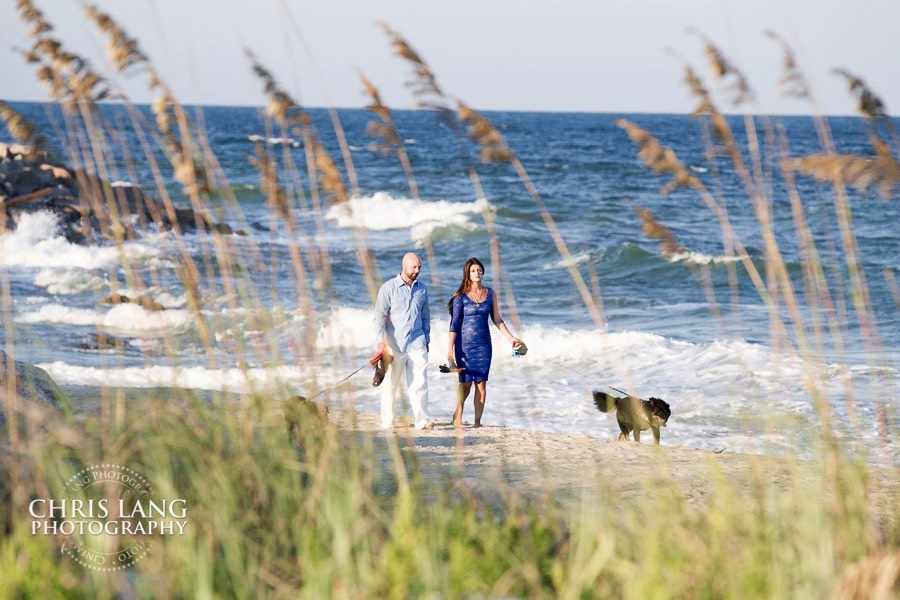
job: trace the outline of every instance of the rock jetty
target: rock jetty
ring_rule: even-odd
[[[145,193],[136,185],[125,182],[108,182],[86,172],[72,169],[53,159],[48,153],[17,144],[0,143],[0,231],[14,229],[23,214],[40,211],[48,211],[57,217],[61,234],[71,243],[84,244],[101,243],[105,240],[134,237],[137,230],[154,223],[161,228],[185,232],[194,231],[199,228],[224,234],[237,233],[226,224],[214,222],[207,214],[196,211],[190,207],[182,207],[160,201]]]

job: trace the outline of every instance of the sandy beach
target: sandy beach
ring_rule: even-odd
[[[433,430],[412,430],[399,417],[393,430],[380,429],[377,414],[334,409],[330,416],[340,431],[364,433],[375,437],[374,451],[386,453],[381,459],[388,462],[387,449],[389,438],[396,438],[402,452],[415,452],[424,475],[449,476],[459,485],[482,490],[506,486],[527,493],[551,491],[558,498],[578,498],[605,488],[610,489],[617,502],[625,503],[649,494],[662,485],[675,485],[689,506],[702,510],[714,490],[718,476],[722,477],[743,494],[762,483],[802,495],[822,487],[822,466],[815,462],[728,452],[710,452],[668,445],[653,446],[652,436],[640,443],[603,440],[585,435],[563,435],[492,425],[477,428],[467,425],[459,430],[447,420],[438,420]],[[900,468],[871,468],[869,472],[868,509],[879,529],[892,532],[897,526],[896,506],[900,505]]]
[[[415,430],[407,425],[406,417],[396,417],[393,430],[381,429],[377,413],[331,408],[329,418],[339,435],[369,444],[377,462],[392,470],[391,442],[395,440],[401,452],[415,454],[423,476],[480,494],[502,494],[507,489],[533,496],[549,493],[556,499],[578,499],[605,489],[614,502],[624,504],[675,485],[687,505],[701,511],[710,499],[721,476],[744,496],[763,483],[802,497],[822,492],[823,466],[818,462],[726,451],[712,452],[667,444],[664,429],[661,446],[654,446],[649,430],[640,444],[583,435],[564,435],[489,424],[475,429],[470,423],[457,430],[448,419],[438,419],[432,430]],[[896,507],[900,505],[900,467],[869,467],[867,505],[875,525],[883,532],[898,530]],[[90,386],[64,386],[76,414],[99,413],[100,389]],[[127,390],[126,401],[130,403],[178,397],[170,387],[150,390]],[[284,424],[281,402],[274,402],[268,425],[280,430]]]

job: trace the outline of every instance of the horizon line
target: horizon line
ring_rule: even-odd
[[[478,112],[486,113],[595,114],[626,115],[630,114],[653,115],[692,116],[690,112],[636,110],[538,109],[478,108]],[[817,117],[854,117],[865,120],[873,119],[857,113],[834,113],[830,114],[810,113],[757,113],[722,110],[721,114],[729,116],[802,117],[812,118]],[[195,107],[228,108],[249,108],[264,109],[266,104],[238,103],[233,104],[216,102],[203,103],[193,102],[182,102],[182,106]],[[153,102],[136,102],[125,100],[103,100],[95,103],[102,106],[127,105],[142,107],[150,107]],[[299,105],[305,110],[370,110],[365,106],[307,106]],[[11,100],[0,98],[0,102],[12,104],[61,104],[55,100]],[[435,111],[432,107],[388,107],[391,111],[418,112]],[[886,115],[878,118],[900,119],[900,116]]]

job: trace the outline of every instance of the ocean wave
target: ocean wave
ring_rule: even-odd
[[[91,291],[108,290],[108,284],[107,280],[89,271],[78,269],[73,270],[69,269],[44,268],[35,275],[34,286],[45,288],[50,295],[73,295]]]
[[[295,148],[300,147],[300,142],[292,138],[284,137],[271,137],[265,138],[260,135],[253,134],[247,137],[248,140],[255,143],[264,141],[269,145],[289,145]]]
[[[353,198],[346,202],[329,207],[325,217],[341,228],[361,227],[373,231],[383,231],[409,229],[412,241],[421,240],[438,228],[453,227],[472,229],[476,226],[472,219],[491,206],[485,199],[468,202],[451,202],[443,200],[431,201],[418,201],[406,198],[395,198],[384,192],[379,192],[371,196]]]
[[[526,357],[512,358],[511,347],[494,326],[490,328],[495,357],[491,373],[511,392],[518,385],[555,381],[567,387],[578,386],[583,390],[610,385],[646,398],[650,395],[681,398],[690,406],[695,403],[726,403],[734,410],[750,410],[761,402],[773,402],[793,412],[812,412],[810,381],[831,398],[843,397],[847,379],[867,385],[879,379],[895,379],[898,372],[890,367],[803,361],[799,356],[776,351],[764,345],[740,340],[720,340],[698,344],[642,331],[608,331],[604,328],[572,328],[527,324],[517,331],[507,320],[515,335],[525,341],[530,349]],[[176,308],[163,311],[148,311],[135,304],[119,304],[104,312],[49,303],[15,316],[17,324],[59,324],[100,328],[119,337],[157,338],[194,332],[194,317],[189,311]],[[316,352],[324,366],[337,359],[361,362],[374,352],[376,344],[371,308],[342,306],[328,313],[317,315],[314,326]],[[432,316],[431,337],[431,360],[434,366],[446,360],[449,341],[449,320],[443,312]],[[308,323],[307,318],[296,312],[285,313],[273,333],[280,336]],[[226,315],[235,331],[253,336],[241,325],[251,317],[237,313]],[[165,298],[157,294],[156,299],[169,306],[183,306],[184,298]],[[504,382],[508,378],[517,383]]]
[[[678,252],[669,257],[668,261],[673,263],[680,262],[691,263],[699,265],[722,264],[740,262],[741,258],[737,256],[726,256],[722,255],[716,256],[707,255],[699,252],[685,251]]]
[[[359,390],[350,392],[350,397],[343,394],[338,398],[329,393],[351,373],[351,366],[337,367],[330,365],[319,365],[314,370],[294,364],[267,366],[209,368],[204,366],[191,366],[153,365],[106,368],[75,365],[60,361],[37,364],[59,384],[66,385],[141,388],[175,387],[179,388],[236,393],[255,393],[283,399],[298,394],[323,402],[347,406],[347,401],[359,395]],[[362,403],[354,407],[364,410],[368,407],[366,398],[363,394]],[[356,383],[366,385],[371,390],[371,382],[361,379]]]
[[[566,268],[573,265],[578,265],[586,263],[590,261],[592,256],[590,252],[582,252],[577,254],[571,255],[566,259],[562,258],[555,262],[546,264],[542,267],[544,271]]]
[[[526,342],[530,351],[524,357],[513,357],[510,343],[492,326],[493,354],[486,417],[489,423],[564,433],[584,433],[612,440],[618,435],[614,417],[598,413],[592,403],[591,390],[618,390],[644,397],[661,397],[672,405],[673,415],[664,434],[664,443],[750,452],[793,451],[800,436],[815,440],[820,416],[809,385],[813,385],[842,423],[853,423],[845,408],[853,402],[865,416],[872,410],[868,400],[876,391],[882,397],[893,397],[877,389],[887,379],[896,380],[896,370],[809,362],[760,344],[739,340],[692,343],[642,331],[608,331],[602,328],[568,328],[526,324],[519,329],[511,325],[514,334]],[[130,387],[176,386],[241,393],[302,394],[308,397],[325,390],[323,400],[334,405],[377,412],[380,392],[372,388],[368,359],[376,347],[370,308],[343,306],[317,319],[316,358],[303,364],[253,365],[246,369],[160,366],[113,368],[75,366],[60,362],[41,364],[59,383],[83,385],[120,385]],[[447,361],[449,319],[435,315],[432,322],[429,367],[429,398],[432,417],[449,420],[455,405],[456,377],[439,373],[437,367]],[[96,324],[100,319],[94,312],[63,310],[65,321]],[[852,378],[856,400],[846,400],[847,378]],[[305,318],[297,314],[286,316],[293,327]],[[332,387],[349,375],[356,375],[342,383],[338,394]],[[870,426],[861,436],[876,435]],[[42,316],[51,317],[49,308]]]
[[[674,392],[695,386],[707,392],[730,393],[737,387],[744,386],[759,393],[780,393],[789,388],[803,395],[810,370],[823,381],[840,383],[846,377],[897,374],[896,370],[887,367],[806,362],[797,356],[774,351],[766,345],[740,340],[720,340],[704,343],[694,343],[643,331],[609,331],[605,328],[581,328],[549,327],[539,324],[525,324],[521,331],[513,332],[528,343],[529,354],[521,359],[532,369],[546,370],[548,375],[571,377],[576,374],[595,381],[609,380],[612,375],[618,382],[666,381],[665,387]],[[326,315],[321,315],[316,345],[319,353],[326,355],[337,352],[361,354],[375,347],[372,309],[343,306]],[[432,354],[443,360],[449,343],[449,320],[443,312],[432,315],[431,334]],[[490,328],[495,359],[511,353],[511,347],[494,326]],[[785,389],[785,380],[791,384]]]
[[[149,311],[136,304],[131,303],[117,304],[104,313],[89,309],[73,308],[54,303],[41,306],[38,311],[22,313],[14,318],[15,322],[25,324],[34,324],[49,323],[101,328],[111,334],[121,337],[131,336],[136,337],[162,337],[187,333],[194,330],[194,319],[189,311],[180,310]]]
[[[152,245],[133,241],[125,244],[120,248],[112,246],[85,246],[71,243],[59,235],[56,216],[46,211],[22,214],[16,229],[0,236],[0,263],[10,267],[43,268],[76,268],[90,270],[100,270],[119,264],[123,254],[132,262],[136,262],[159,259],[161,251]]]
[[[49,373],[56,382],[65,385],[115,386],[134,388],[173,387],[240,393],[266,392],[281,388],[298,387],[305,379],[302,369],[296,366],[285,366],[270,368],[242,369],[238,368],[214,369],[203,367],[178,367],[159,365],[139,367],[104,368],[79,366],[57,361],[37,365]]]

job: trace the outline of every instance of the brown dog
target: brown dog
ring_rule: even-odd
[[[292,442],[296,440],[295,432],[298,434],[323,431],[328,423],[328,409],[326,405],[311,401],[302,396],[293,396],[284,402],[283,409],[288,437]]]
[[[660,444],[660,428],[667,426],[667,421],[671,414],[669,404],[658,398],[651,397],[649,401],[629,396],[618,398],[597,390],[593,390],[593,397],[595,405],[599,411],[606,413],[615,411],[617,420],[621,431],[619,441],[629,441],[629,435],[633,430],[635,442],[640,442],[640,432],[648,429],[652,430],[656,445]]]

